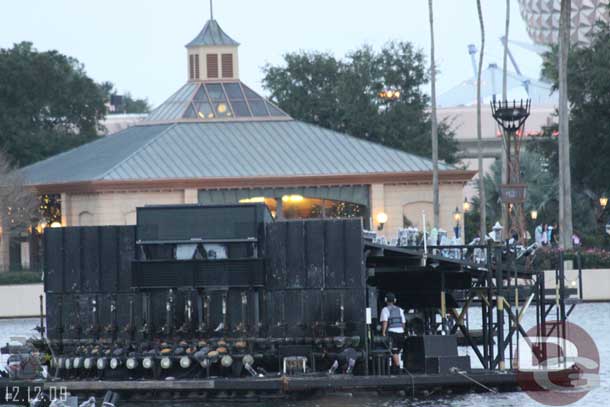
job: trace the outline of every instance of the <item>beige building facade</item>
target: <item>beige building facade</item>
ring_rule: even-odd
[[[68,226],[125,225],[132,225],[136,223],[136,208],[148,205],[179,204],[204,204],[209,203],[198,199],[199,190],[191,188],[177,189],[143,189],[136,190],[113,190],[83,193],[74,192],[61,194],[62,225]],[[426,216],[426,223],[429,230],[433,222],[432,215],[432,189],[429,182],[422,181],[405,183],[377,183],[366,185],[370,195],[370,206],[368,224],[366,224],[388,239],[396,238],[400,228],[404,227],[406,222],[421,229],[423,222],[422,216]],[[441,204],[439,226],[450,233],[456,225],[454,217],[456,210],[461,211],[464,198],[464,180],[454,179],[442,183],[440,189],[440,200]],[[387,221],[381,230],[377,218],[380,213],[387,214]],[[460,230],[463,230],[463,215],[459,222]]]

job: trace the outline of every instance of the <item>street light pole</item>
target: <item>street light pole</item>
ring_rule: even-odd
[[[564,249],[572,249],[572,241],[571,237],[573,232],[571,184],[570,155],[569,122],[568,89],[568,59],[570,44],[570,34],[571,0],[561,0],[559,28],[559,58],[558,62],[559,92],[559,105],[558,109],[559,115],[559,207],[560,239],[561,244]]]
[[[433,4],[432,0],[428,0],[429,10],[429,15],[431,46],[431,124],[432,153],[433,173],[433,223],[435,228],[439,227],[440,208],[439,197],[438,149],[438,128],[437,117],[436,94],[436,77],[435,54],[434,28],[433,19]]]
[[[507,86],[508,52],[508,43],[510,23],[510,0],[506,0],[506,17],[505,26],[503,58],[502,83],[502,99],[507,101]],[[506,146],[503,147],[501,158],[501,180],[502,184],[508,184],[508,166],[506,152]],[[501,217],[503,225],[508,225],[508,219],[509,215],[505,205],[501,205]],[[504,238],[509,238],[508,231],[505,231]],[[505,143],[505,139],[503,137],[503,144]]]
[[[461,238],[460,237],[461,222],[462,216],[460,212],[458,207],[456,207],[453,217],[456,223],[456,225],[454,229],[455,237],[457,239]]]
[[[486,199],[484,179],[483,168],[483,159],[482,134],[481,111],[481,106],[482,102],[481,97],[481,73],[482,69],[485,45],[485,33],[483,17],[481,5],[481,1],[477,0],[477,12],[479,20],[481,38],[481,42],[477,74],[477,133],[478,155],[479,196],[480,202],[479,211],[480,209],[480,235],[481,241],[485,241],[486,229]]]

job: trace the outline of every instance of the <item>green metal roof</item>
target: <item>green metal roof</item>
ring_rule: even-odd
[[[226,34],[219,25],[216,20],[210,18],[199,34],[190,42],[186,46],[187,48],[199,46],[238,46],[239,43]]]
[[[221,178],[275,176],[340,175],[432,171],[432,161],[408,153],[295,120],[254,121],[203,122],[145,125],[131,127],[119,133],[105,137],[22,169],[23,174],[30,185],[101,180],[143,180],[185,178]],[[453,169],[442,162],[439,167],[443,170]]]

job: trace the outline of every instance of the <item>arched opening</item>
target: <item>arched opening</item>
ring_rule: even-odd
[[[364,228],[369,228],[370,219],[369,185],[346,185],[338,186],[266,187],[261,188],[205,190],[198,190],[198,201],[202,204],[265,203],[274,217],[282,219],[336,218],[362,217]]]
[[[78,218],[78,225],[81,226],[93,226],[94,224],[94,217],[92,213],[87,211],[84,211],[79,213]]]
[[[423,218],[422,214],[425,213],[426,215],[426,226],[429,226],[432,219],[433,213],[433,209],[432,202],[428,201],[418,201],[414,202],[410,202],[403,205],[403,227],[416,227],[419,231],[423,230],[423,223],[422,225]]]
[[[127,212],[124,216],[125,225],[135,225],[137,217],[136,216],[136,211],[129,211],[131,212]]]
[[[366,217],[366,206],[361,204],[338,200],[305,197],[301,195],[291,194],[293,195],[284,195],[280,198],[255,197],[239,199],[239,203],[253,203],[258,202],[265,203],[274,217],[278,218],[278,210],[282,211],[280,218],[285,219],[333,218]]]

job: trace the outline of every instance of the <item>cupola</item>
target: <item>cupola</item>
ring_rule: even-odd
[[[208,81],[235,80],[239,79],[238,50],[239,43],[226,34],[212,16],[197,36],[190,42],[186,45],[187,51],[188,81]]]

